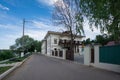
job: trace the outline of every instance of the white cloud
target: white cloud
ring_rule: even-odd
[[[52,5],[57,1],[59,0],[38,0],[38,2],[46,4],[50,6],[54,6]]]
[[[19,29],[20,27],[19,26],[10,24],[0,24],[0,29],[5,29],[9,30],[7,29],[12,30],[21,30]],[[21,29],[22,29],[22,28],[21,27]]]
[[[95,29],[97,28],[93,27],[93,31],[91,30],[88,24],[88,21],[86,21],[83,26],[84,28],[85,33],[86,37],[85,39],[90,38],[91,39],[95,39],[96,35],[102,34],[100,32],[100,29]]]
[[[49,30],[55,31],[59,31],[63,29],[63,27],[59,26],[54,26],[50,20],[33,20],[33,25],[31,25],[35,28],[37,28],[44,31],[51,31]]]
[[[30,30],[26,30],[26,35],[28,35],[36,40],[37,40],[41,41],[44,37],[47,32],[46,31],[42,31]]]
[[[42,20],[44,21],[40,20],[33,20],[33,22],[32,20],[33,24],[29,26],[32,26],[32,28],[28,29],[25,30],[25,34],[28,35],[33,38],[37,40],[42,40],[45,36],[48,30],[49,31],[60,31],[64,30],[63,27],[58,26],[60,27],[53,26],[51,22],[48,20]]]
[[[15,43],[15,39],[20,37],[22,36],[18,33],[19,34],[6,34],[2,36],[1,34],[0,37],[1,35],[0,42],[0,46],[1,44],[0,49],[9,49],[9,47]]]
[[[4,6],[1,4],[0,3],[0,7],[1,9],[9,11],[10,9],[9,8]]]

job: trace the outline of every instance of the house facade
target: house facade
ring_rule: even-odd
[[[58,58],[67,59],[68,58],[69,60],[69,56],[70,42],[71,38],[70,37],[69,31],[61,32],[48,31],[46,35],[42,41],[42,54],[49,56]],[[75,40],[74,38],[74,44],[73,42],[74,48],[74,54],[79,53],[80,55],[81,47],[81,41],[83,37],[84,36],[76,36]]]

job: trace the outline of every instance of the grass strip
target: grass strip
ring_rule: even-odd
[[[12,67],[13,66],[6,66],[4,67],[0,67],[0,74],[4,73],[6,71]]]

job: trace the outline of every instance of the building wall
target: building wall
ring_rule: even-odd
[[[59,35],[53,35],[52,33],[51,38],[51,50],[52,50],[56,49],[54,48],[60,49],[62,48],[58,45],[60,37]],[[54,44],[54,39],[57,39],[57,44]]]
[[[45,54],[46,52],[45,40],[44,42],[43,40],[41,48],[42,50],[41,49],[42,54]]]
[[[52,56],[52,51],[55,50],[56,47],[57,51],[61,51],[60,50],[64,52],[64,53],[66,52],[62,50],[64,49],[59,45],[59,41],[60,39],[65,40],[63,39],[70,40],[72,39],[68,36],[62,36],[54,34],[50,34],[46,37],[46,41],[43,42],[42,47],[42,54],[45,54],[46,50],[45,47],[46,49],[46,42],[47,44],[47,54],[48,56]],[[81,38],[77,38],[74,40],[78,41],[81,41]],[[54,39],[57,39],[57,44],[54,44]],[[79,47],[79,53],[81,51],[81,47],[79,45],[78,49]]]
[[[51,36],[48,36],[46,40],[47,42],[47,55],[50,55],[51,51]]]

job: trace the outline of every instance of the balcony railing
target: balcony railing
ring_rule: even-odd
[[[70,45],[71,43],[71,40],[69,40],[63,39],[65,40],[60,39],[59,41],[59,45]],[[75,45],[81,45],[81,42],[79,41],[73,41],[73,43],[71,44]]]

